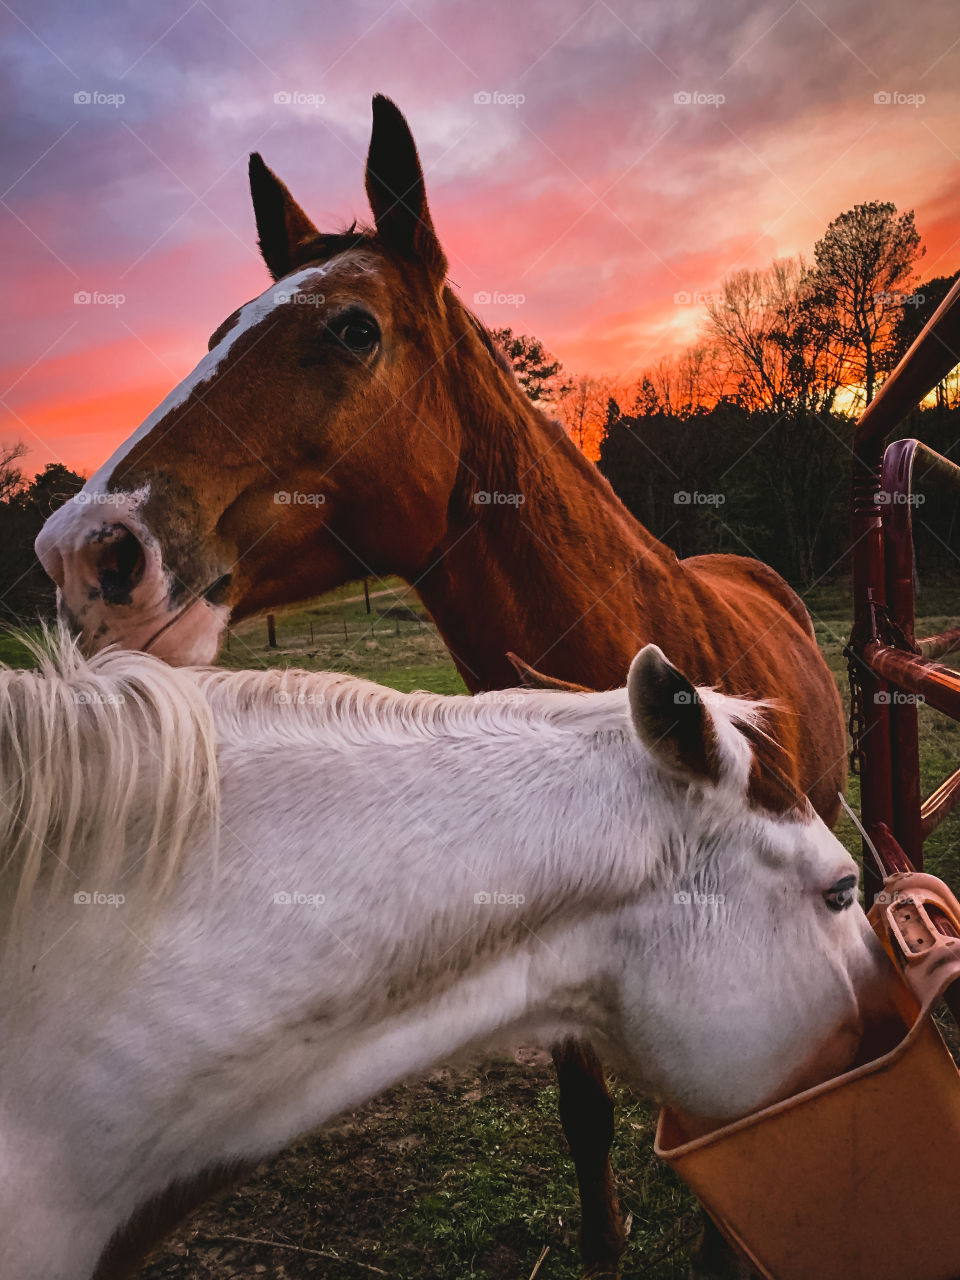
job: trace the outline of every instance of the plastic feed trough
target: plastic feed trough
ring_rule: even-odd
[[[691,1141],[668,1109],[661,1111],[655,1150],[688,1184],[738,1250],[766,1280],[956,1280],[960,1275],[960,1075],[930,1015],[949,983],[960,976],[960,940],[939,933],[924,909],[927,902],[943,910],[960,929],[960,906],[950,890],[935,877],[915,872],[890,876],[869,917],[901,974],[894,997],[904,1022],[904,1036],[893,1050],[847,1073]]]

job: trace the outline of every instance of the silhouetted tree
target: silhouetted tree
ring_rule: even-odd
[[[37,561],[33,548],[35,539],[48,515],[83,486],[84,478],[59,463],[50,463],[27,484],[15,462],[26,453],[22,446],[8,447],[0,452],[0,545],[5,553],[0,557],[0,620],[8,625],[29,625],[54,613],[55,589]]]
[[[896,323],[890,354],[891,367],[897,363],[907,351],[939,306],[960,275],[959,271],[950,276],[939,276],[918,284],[912,294],[905,296]],[[936,403],[942,407],[956,407],[960,398],[956,367],[935,389]]]
[[[26,447],[21,441],[14,444],[0,444],[0,502],[7,502],[23,485],[23,473],[17,462],[26,455]]]
[[[842,379],[846,351],[832,311],[815,276],[801,257],[778,260],[765,270],[739,270],[723,281],[719,297],[707,303],[705,339],[713,347],[721,370],[720,382],[725,392],[751,411],[769,409],[779,413],[830,410]]]
[[[636,385],[633,404],[633,414],[638,417],[649,416],[657,412],[660,408],[660,400],[652,379],[648,374],[644,374]]]
[[[852,370],[848,380],[862,385],[866,404],[872,401],[880,375],[889,369],[894,346],[894,335],[904,296],[911,292],[916,261],[923,253],[912,210],[899,215],[893,202],[876,201],[858,205],[833,220],[814,248],[816,282],[826,303],[834,313],[838,332]]]
[[[516,334],[508,327],[491,330],[491,336],[512,365],[518,379],[530,399],[535,402],[556,400],[569,391],[572,384],[560,361],[547,352],[539,340],[528,335]]]

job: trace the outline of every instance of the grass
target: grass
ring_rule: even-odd
[[[358,1280],[381,1272],[397,1280],[527,1280],[546,1247],[537,1280],[578,1280],[576,1237],[579,1214],[573,1174],[558,1121],[555,1078],[545,1054],[525,1050],[521,1061],[490,1059],[437,1070],[424,1080],[395,1088],[262,1165],[242,1186],[211,1201],[160,1248],[138,1274],[141,1280],[220,1280],[261,1275],[277,1280]],[[357,583],[308,606],[276,614],[277,649],[269,649],[264,619],[249,620],[232,629],[224,666],[295,666],[351,672],[403,690],[422,688],[450,694],[465,688],[432,623],[377,611],[421,608],[403,583],[391,582],[387,594],[373,597],[368,615]],[[633,1216],[624,1276],[674,1280],[685,1275],[698,1220],[693,1199],[652,1153],[655,1110],[615,1084],[617,1139],[613,1155],[624,1210]],[[851,625],[848,592],[834,587],[816,589],[807,596],[821,648],[847,700],[846,672],[842,652]],[[920,716],[924,790],[930,791],[959,763],[960,726],[922,706]],[[927,844],[928,867],[960,889],[959,815],[954,815]],[[927,591],[918,602],[918,633],[941,630],[949,620],[950,591]],[[25,657],[8,636],[0,635],[0,658],[20,664]],[[857,833],[845,818],[837,832],[853,851],[859,851]],[[858,780],[851,778],[847,797],[858,808]]]
[[[575,1182],[558,1121],[556,1080],[544,1057],[528,1055],[522,1063],[499,1059],[435,1072],[422,1082],[395,1088],[267,1163],[240,1189],[209,1203],[139,1273],[140,1280],[219,1280],[254,1275],[259,1265],[278,1280],[320,1276],[334,1280],[371,1274],[364,1265],[405,1280],[526,1280],[546,1246],[550,1249],[538,1275],[556,1280],[575,1280],[579,1275],[575,1240],[579,1215]],[[623,1203],[633,1217],[625,1274],[673,1280],[684,1274],[685,1247],[698,1229],[697,1209],[687,1190],[652,1156],[655,1110],[617,1089],[618,1123],[614,1155]],[[335,1256],[320,1259],[307,1249]]]
[[[231,628],[221,663],[230,667],[289,666],[348,672],[404,691],[423,689],[444,694],[463,693],[467,690],[436,630],[413,591],[397,579],[388,579],[370,594],[371,613],[367,613],[360,586],[354,582],[309,605],[275,613],[276,649],[269,648],[265,618],[249,620]],[[411,621],[407,614],[416,614],[420,621]]]
[[[0,663],[14,668],[25,668],[33,665],[32,657],[27,649],[15,633],[0,629]]]

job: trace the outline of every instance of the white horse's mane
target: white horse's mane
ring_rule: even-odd
[[[199,828],[217,824],[218,796],[215,730],[210,710],[195,679],[139,652],[111,650],[87,659],[64,628],[44,632],[39,640],[20,636],[36,659],[36,669],[0,668],[0,918],[9,948],[19,938],[38,891],[51,895],[86,889],[89,885],[116,886],[120,878],[144,900],[160,900]]]
[[[125,886],[142,900],[159,903],[193,840],[202,829],[216,829],[219,789],[217,747],[300,740],[334,750],[375,742],[401,745],[405,741],[466,736],[483,730],[494,737],[560,731],[633,738],[625,691],[582,693],[510,689],[476,697],[397,692],[356,677],[326,672],[173,668],[146,653],[110,648],[88,659],[64,628],[46,632],[39,641],[26,639],[38,666],[27,671],[0,667],[0,926],[10,944],[24,923],[38,890],[55,895],[88,885]],[[702,690],[716,722],[729,733],[736,724],[755,724],[762,704]]]
[[[359,677],[333,672],[315,672],[299,669],[241,670],[195,669],[195,677],[216,719],[218,736],[305,736],[332,746],[473,735],[479,729],[505,736],[552,729],[635,737],[629,718],[625,688],[602,692],[565,692],[553,690],[511,688],[472,695],[446,695],[420,691],[404,694]],[[704,687],[697,693],[716,719],[727,724],[756,726],[767,703],[725,695]]]
[[[302,735],[334,746],[471,735],[482,729],[492,734],[513,735],[537,726],[626,733],[629,727],[623,689],[604,694],[511,689],[476,695],[445,695],[422,691],[401,693],[359,677],[344,674],[290,669],[228,671],[213,669],[198,672],[198,681],[211,707],[221,736],[254,733],[264,737]]]

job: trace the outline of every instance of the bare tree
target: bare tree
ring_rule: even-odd
[[[801,257],[777,260],[767,269],[738,271],[723,281],[720,296],[708,303],[705,332],[723,369],[718,381],[727,396],[749,409],[771,409],[778,413],[809,410],[822,411],[831,408],[842,381],[848,349],[831,309],[831,300]]]
[[[634,412],[643,415],[658,413],[680,417],[688,417],[711,408],[722,395],[715,351],[706,344],[687,348],[675,355],[662,358],[656,365],[644,372],[624,400],[633,404]]]
[[[0,502],[6,502],[23,487],[24,479],[22,469],[16,464],[27,454],[27,448],[21,440],[14,444],[0,444]]]
[[[874,398],[878,377],[889,368],[897,323],[915,278],[913,268],[923,253],[912,210],[898,215],[894,203],[876,201],[858,205],[834,219],[814,248],[817,284],[829,306],[834,310],[851,368],[848,380],[861,386],[867,404]]]
[[[598,456],[600,443],[606,423],[609,399],[621,397],[622,390],[615,380],[608,378],[598,378],[584,375],[575,378],[571,387],[556,403],[557,414],[574,443],[589,457],[594,459]]]

